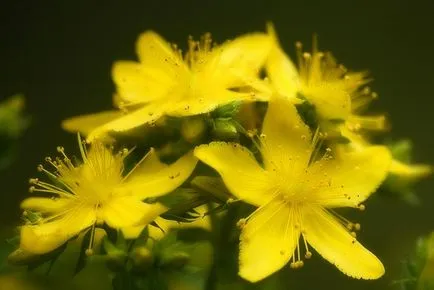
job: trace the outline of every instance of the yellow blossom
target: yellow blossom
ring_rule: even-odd
[[[240,275],[247,280],[254,282],[262,279],[277,271],[290,261],[293,268],[297,268],[303,265],[303,257],[308,258],[312,255],[310,246],[345,274],[352,277],[364,279],[375,279],[384,275],[384,267],[380,261],[357,241],[355,231],[361,229],[359,224],[350,222],[333,210],[342,207],[365,208],[362,203],[375,191],[385,178],[391,158],[388,150],[382,146],[374,146],[333,157],[332,151],[328,149],[325,154],[319,154],[316,145],[317,136],[312,137],[309,129],[301,120],[294,106],[286,99],[274,96],[270,101],[264,121],[259,145],[263,167],[259,164],[251,152],[238,144],[215,142],[197,147],[194,152],[198,158],[218,171],[229,190],[238,198],[258,207],[252,214],[238,223],[241,229],[240,246]]]
[[[304,52],[301,43],[296,44],[297,51],[298,69],[280,47],[277,37],[272,26],[269,24],[269,33],[275,41],[266,65],[268,76],[278,93],[288,97],[295,103],[302,101],[298,97],[304,98],[314,105],[317,112],[322,130],[329,129],[335,129],[330,122],[339,124],[338,131],[348,138],[357,136],[361,130],[384,130],[386,126],[384,115],[368,116],[360,114],[377,95],[364,86],[369,82],[366,72],[348,72],[346,68],[338,64],[330,52],[318,51],[315,38],[314,40],[312,53]]]
[[[39,215],[39,219],[21,227],[21,234],[20,249],[36,254],[42,254],[50,251],[58,247],[85,229],[104,223],[115,229],[142,224],[148,224],[168,209],[160,203],[149,204],[142,201],[146,198],[159,196],[169,193],[178,187],[189,177],[198,160],[190,153],[185,155],[172,164],[168,165],[161,163],[154,150],[150,151],[132,170],[124,175],[124,160],[129,152],[125,149],[116,154],[99,142],[94,142],[87,150],[79,138],[79,143],[82,160],[81,164],[74,164],[61,147],[57,147],[62,156],[55,159],[45,158],[49,165],[53,167],[53,173],[42,165],[38,165],[38,170],[44,173],[51,179],[52,183],[45,182],[35,178],[30,180],[31,186],[29,191],[52,195],[52,197],[31,197],[24,200],[21,205],[25,212],[35,212]]]
[[[268,76],[275,90],[280,94],[286,97],[295,104],[303,102],[297,95],[305,98],[314,105],[319,118],[321,130],[333,137],[337,132],[351,141],[349,145],[352,149],[361,150],[371,145],[362,133],[369,131],[382,131],[387,128],[385,115],[375,115],[369,116],[361,114],[367,107],[371,101],[377,98],[377,94],[370,91],[369,87],[364,86],[369,82],[366,72],[348,72],[346,68],[338,64],[331,53],[318,51],[316,40],[314,37],[313,49],[312,53],[303,52],[301,42],[296,44],[298,63],[298,69],[281,48],[272,25],[268,25],[269,33],[273,39],[273,46],[266,64]],[[431,174],[432,168],[427,165],[420,164],[412,165],[403,163],[395,159],[391,162],[390,173],[407,179],[416,180]]]
[[[118,132],[125,131],[142,125],[151,123],[165,115],[180,117],[202,114],[212,111],[217,107],[235,101],[264,99],[268,89],[258,78],[259,70],[264,63],[271,47],[271,40],[268,35],[259,33],[242,36],[220,46],[213,47],[210,35],[205,34],[199,42],[189,39],[187,52],[183,55],[176,47],[168,43],[153,31],[147,31],[140,36],[137,41],[136,50],[140,62],[128,61],[119,61],[114,64],[112,74],[117,90],[114,100],[119,110],[75,117],[64,121],[62,127],[69,131],[78,131],[89,134],[87,138],[89,142],[101,134],[113,131]]]

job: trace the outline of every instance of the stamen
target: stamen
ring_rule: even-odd
[[[245,218],[243,218],[239,220],[236,224],[238,228],[243,229],[247,223],[247,219]]]
[[[88,247],[85,252],[86,256],[90,256],[94,254],[93,248],[95,237],[95,229],[96,223],[94,223],[91,228],[91,230],[90,228],[91,234]]]
[[[354,223],[350,221],[332,209],[328,209],[330,213],[331,213],[337,218],[339,222],[345,226],[349,231],[351,231],[356,228],[356,226],[357,224],[359,229],[360,228],[360,224],[358,223]]]

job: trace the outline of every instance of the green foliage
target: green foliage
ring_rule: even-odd
[[[415,186],[418,181],[423,178],[430,174],[429,169],[426,169],[426,172],[418,173],[420,174],[415,173],[414,175],[401,175],[390,173],[389,174],[385,182],[383,183],[381,193],[391,196],[395,196],[404,201],[412,205],[416,205],[420,204],[419,198],[415,192]],[[391,142],[387,144],[389,148],[394,159],[401,162],[406,165],[411,167],[412,165],[413,143],[409,140],[404,140],[406,139],[395,142]],[[422,165],[414,165],[417,166],[423,166],[428,168],[428,166]]]
[[[403,262],[402,277],[401,279],[393,282],[399,287],[400,290],[434,290],[434,232],[429,235],[424,237],[420,237],[416,242],[415,247],[412,254]]]
[[[24,116],[23,112],[25,104],[24,97],[20,95],[15,95],[0,103],[0,169],[6,168],[13,160],[17,152],[17,141],[30,124],[30,119]]]

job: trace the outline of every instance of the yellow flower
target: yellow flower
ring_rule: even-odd
[[[375,279],[383,276],[384,270],[382,263],[356,240],[354,230],[358,230],[361,225],[350,222],[335,212],[334,208],[349,207],[364,209],[362,204],[377,188],[385,178],[390,162],[390,153],[384,146],[371,146],[362,151],[340,154],[338,158],[333,158],[329,149],[322,157],[315,148],[316,136],[312,138],[310,130],[301,120],[294,106],[285,99],[278,97],[271,99],[264,122],[259,146],[262,157],[263,166],[259,165],[252,153],[238,144],[215,142],[197,147],[194,152],[198,158],[218,171],[229,190],[237,197],[258,207],[250,216],[238,222],[242,230],[240,240],[240,275],[247,280],[254,282],[262,279],[279,270],[292,259],[291,266],[297,268],[303,265],[303,256],[309,258],[312,254],[309,245],[341,271],[351,277],[366,279]]]
[[[156,121],[160,117],[165,115],[181,117],[207,113],[222,105],[241,100],[255,100],[267,97],[264,92],[268,92],[267,86],[262,83],[258,77],[259,70],[263,66],[271,47],[271,40],[268,35],[259,33],[242,36],[220,46],[213,47],[210,35],[206,34],[199,42],[189,39],[187,52],[183,55],[175,46],[168,43],[153,31],[147,31],[138,38],[136,49],[140,62],[128,61],[118,61],[113,67],[112,73],[117,89],[114,102],[121,111],[112,111],[76,117],[63,122],[63,127],[69,131],[77,131],[88,133],[88,141],[92,140],[99,135],[112,131],[118,132],[127,130]]]
[[[20,249],[36,254],[42,254],[55,249],[86,228],[104,223],[115,229],[142,224],[147,224],[168,209],[160,203],[150,204],[142,202],[145,198],[161,196],[172,191],[182,184],[189,176],[198,162],[191,152],[170,165],[162,164],[152,149],[131,171],[124,176],[124,159],[128,153],[127,149],[115,154],[101,143],[96,142],[87,150],[79,138],[79,143],[82,160],[81,164],[75,165],[65,153],[62,147],[57,148],[62,156],[54,160],[50,158],[45,159],[55,171],[51,172],[40,164],[38,170],[44,172],[53,182],[49,183],[32,178],[30,192],[40,192],[54,197],[31,197],[24,200],[21,205],[24,210],[38,213],[41,217],[32,224],[24,225],[21,229]]]
[[[286,96],[295,103],[302,101],[298,97],[304,98],[314,105],[323,129],[334,129],[329,121],[343,121],[339,128],[342,134],[347,137],[356,137],[360,130],[384,130],[386,126],[384,115],[373,116],[359,115],[377,95],[371,92],[368,87],[362,87],[369,82],[366,72],[349,72],[342,65],[338,65],[331,53],[318,51],[316,42],[314,38],[312,53],[304,52],[301,43],[296,43],[298,63],[298,69],[280,47],[273,26],[269,25],[269,33],[275,41],[266,65],[268,76],[273,86],[279,94]]]

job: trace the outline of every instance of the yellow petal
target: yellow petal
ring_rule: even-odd
[[[202,94],[195,95],[191,95],[186,98],[175,103],[168,109],[167,114],[171,116],[179,117],[197,115],[207,113],[212,111],[219,106],[225,105],[235,101],[252,100],[252,97],[250,93],[235,92],[218,88],[214,88],[212,89],[208,87]]]
[[[150,104],[136,110],[123,115],[122,116],[107,123],[97,128],[88,134],[87,141],[90,142],[104,134],[111,131],[120,132],[126,131],[140,126],[144,124],[153,122],[162,116],[164,113],[165,108],[156,104]]]
[[[34,210],[39,212],[48,213],[56,213],[64,211],[67,207],[71,205],[71,200],[66,198],[59,198],[55,199],[47,198],[31,197],[26,199],[20,204],[21,208],[25,210],[28,209]]]
[[[113,79],[117,87],[117,92],[120,99],[126,102],[126,103],[137,104],[154,101],[165,97],[170,91],[179,79],[174,78],[169,74],[172,70],[167,71],[161,70],[161,68],[148,67],[140,63],[129,61],[119,61],[114,64],[112,70]]]
[[[299,230],[294,227],[293,215],[289,206],[282,202],[274,201],[257,210],[242,228],[242,232],[240,238],[240,264],[239,275],[245,279],[252,282],[256,282],[272,274],[282,268],[291,258],[296,247],[300,234]]]
[[[385,270],[380,260],[368,250],[361,245],[353,236],[328,213],[324,209],[316,207],[306,207],[303,211],[303,228],[305,237],[310,245],[323,257],[348,276],[360,279],[378,279],[384,274]]]
[[[272,184],[267,172],[261,168],[250,151],[238,144],[221,142],[213,142],[208,145],[202,145],[195,148],[195,155],[203,162],[215,169],[221,176],[228,189],[237,197],[251,204],[259,206],[267,202],[272,197],[270,193]]]
[[[389,150],[384,146],[371,146],[363,149],[363,150],[340,154],[335,160],[323,160],[313,164],[308,170],[308,178],[313,190],[308,192],[307,198],[316,202],[326,207],[358,207],[360,203],[367,199],[379,187],[386,177],[389,169],[391,158]]]
[[[144,67],[157,70],[164,73],[173,80],[176,80],[188,73],[188,68],[180,57],[178,53],[173,50],[169,43],[162,38],[156,33],[152,31],[147,31],[140,35],[136,43],[136,51],[139,58],[140,62]]]
[[[151,204],[145,203],[132,196],[124,196],[120,197],[113,197],[110,202],[103,205],[102,212],[102,218],[110,227],[118,229],[120,228],[141,225],[147,225],[163,212],[167,210],[167,208],[159,204]]]
[[[295,97],[300,88],[300,82],[299,75],[297,69],[294,64],[281,48],[275,31],[273,26],[270,23],[267,27],[268,32],[273,41],[273,45],[267,60],[266,65],[267,75],[276,91],[280,94],[294,100],[298,100]]]
[[[38,225],[26,225],[21,228],[20,243],[20,248],[26,251],[36,254],[42,254],[50,252],[63,244],[68,240],[79,233],[81,231],[92,225],[96,220],[95,211],[89,208],[73,208],[64,215],[62,217],[52,221]]]
[[[124,227],[120,229],[123,235],[126,239],[134,239],[138,238],[146,226],[147,225],[139,225],[135,226],[132,226]]]
[[[228,88],[248,85],[245,80],[257,74],[265,62],[271,48],[271,40],[268,35],[261,33],[254,33],[241,36],[233,40],[213,49],[211,54],[208,59],[205,67],[199,72],[209,78],[212,78],[214,83],[218,83],[223,87]]]
[[[358,131],[358,130],[362,129],[363,130],[382,131],[386,129],[387,127],[386,121],[386,117],[384,115],[364,116],[352,114],[347,119],[346,125],[349,129]]]
[[[92,131],[101,126],[122,116],[123,114],[119,111],[107,111],[103,112],[75,117],[64,120],[61,125],[64,130],[71,132],[79,132],[85,135],[89,135]]]
[[[283,97],[275,95],[271,98],[264,121],[261,138],[263,147],[261,150],[264,158],[264,163],[267,170],[276,170],[281,174],[283,174],[289,178],[300,171],[305,169],[309,160],[312,150],[310,129],[302,121],[294,105]]]
[[[321,118],[329,120],[330,119],[336,119],[345,120],[351,115],[351,95],[347,92],[343,86],[344,82],[340,80],[335,82],[329,81],[323,81],[307,85],[306,84],[302,85],[302,93],[314,106]]]
[[[432,167],[428,165],[422,164],[406,164],[395,159],[393,159],[390,166],[389,173],[394,174],[404,178],[407,178],[411,180],[415,180],[426,177],[432,174]]]
[[[192,152],[186,154],[173,163],[169,165],[160,162],[154,151],[151,151],[148,155],[143,158],[136,167],[127,177],[124,185],[121,189],[121,191],[127,191],[140,199],[144,199],[150,197],[157,197],[168,193],[174,190],[184,183],[187,178],[191,175],[198,161],[194,156]]]

